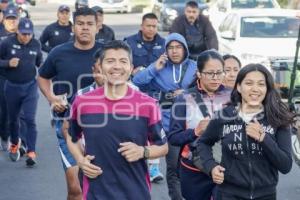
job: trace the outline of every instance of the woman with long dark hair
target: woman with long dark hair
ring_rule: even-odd
[[[180,161],[179,165],[181,189],[183,197],[187,200],[210,200],[215,186],[210,176],[204,173],[199,167],[194,164],[190,144],[200,137],[206,128],[210,120],[210,116],[212,116],[215,111],[222,109],[224,105],[230,100],[230,90],[227,90],[222,84],[224,76],[224,63],[221,55],[216,50],[209,50],[201,53],[197,60],[197,76],[193,83],[193,87],[186,91],[184,94],[179,96],[172,107],[170,125],[170,130],[168,136],[169,143],[175,146],[181,147]]]
[[[287,106],[283,103],[279,94],[275,88],[273,78],[269,71],[263,66],[259,64],[249,64],[241,69],[238,74],[234,88],[231,95],[232,104],[220,111],[209,124],[199,141],[200,154],[205,172],[212,176],[214,182],[219,185],[219,190],[223,200],[245,200],[249,199],[260,200],[276,200],[276,186],[278,182],[278,172],[285,174],[291,170],[292,164],[290,127],[294,120],[294,114],[290,112]],[[222,149],[222,156],[221,163],[217,163],[212,156],[212,146],[221,139]]]

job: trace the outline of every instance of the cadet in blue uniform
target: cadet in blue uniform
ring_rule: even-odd
[[[4,95],[4,86],[6,79],[4,76],[4,69],[0,68],[0,135],[1,139],[0,148],[1,150],[1,146],[3,151],[7,150],[8,146],[8,141],[9,133],[7,129],[7,110],[6,101]],[[18,16],[17,9],[14,7],[9,7],[9,8],[3,11],[4,18],[3,22],[0,27],[0,43],[9,36],[11,35],[15,35],[17,31],[19,18]]]
[[[19,18],[17,8],[15,7],[10,7],[3,11],[4,17],[3,24],[4,25],[0,27],[0,41],[4,40],[5,39],[10,35],[12,35],[16,33],[17,31]]]
[[[98,6],[95,6],[91,8],[97,13],[97,25],[98,33],[96,35],[96,41],[104,43],[106,43],[110,41],[115,40],[115,34],[112,28],[104,24],[103,23],[103,15],[104,13],[102,8]]]
[[[9,0],[0,0],[0,9],[4,11],[8,6],[9,4]]]
[[[128,37],[124,39],[131,48],[133,56],[133,63],[134,67],[133,74],[144,68],[148,66],[153,62],[157,60],[165,51],[164,45],[165,41],[157,32],[157,28],[158,20],[156,15],[152,13],[148,13],[143,16],[142,20],[141,29],[138,33]]]
[[[70,40],[71,36],[73,35],[72,30],[72,23],[68,20],[70,20],[70,8],[66,5],[61,5],[58,9],[57,15],[58,19],[57,22],[55,22],[47,26],[40,37],[40,41],[42,45],[42,49],[43,51],[48,53],[55,47]]]
[[[10,138],[11,145],[9,151],[9,156],[12,161],[17,161],[20,157],[19,146],[20,148],[20,141],[19,137],[20,127],[19,123],[21,110],[23,110],[24,118],[27,127],[26,138],[28,147],[26,164],[29,166],[35,165],[36,161],[36,156],[35,149],[37,134],[35,119],[37,107],[38,97],[37,83],[35,78],[36,76],[36,67],[39,67],[42,62],[42,58],[41,45],[37,40],[33,38],[33,24],[28,18],[22,18],[19,23],[17,34],[9,37],[1,43],[0,48],[1,49],[0,56],[0,67],[5,68],[5,76],[7,80],[4,89],[4,94],[7,101],[7,106],[9,126]]]
[[[157,60],[165,51],[164,44],[165,46],[165,41],[157,32],[157,28],[158,20],[156,15],[152,13],[148,13],[143,16],[142,21],[141,28],[138,33],[128,37],[124,39],[131,48],[132,49],[134,70],[133,69],[132,75],[134,75],[141,70],[147,67],[153,62]],[[149,163],[150,174],[150,178],[152,182],[157,182],[162,180],[163,176],[159,169],[159,160],[150,160]],[[147,93],[148,95],[153,96],[154,88],[151,88],[146,85],[144,86],[140,86],[140,90]]]

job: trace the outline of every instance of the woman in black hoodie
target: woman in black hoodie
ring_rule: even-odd
[[[290,127],[294,120],[294,114],[290,113],[287,106],[282,102],[280,96],[274,87],[273,77],[265,67],[259,64],[249,64],[240,70],[233,90],[231,96],[231,104],[216,114],[209,124],[199,141],[200,155],[203,164],[204,170],[207,174],[211,175],[214,182],[219,185],[219,190],[223,200],[245,200],[249,199],[260,200],[276,200],[276,186],[278,182],[278,171],[284,174],[288,173],[291,169],[292,165]],[[217,163],[214,159],[212,153],[212,146],[221,139],[222,149],[222,158],[221,163]]]

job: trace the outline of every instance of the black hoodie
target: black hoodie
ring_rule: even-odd
[[[199,142],[201,159],[202,159],[205,172],[210,174],[213,168],[218,165],[213,158],[211,151],[214,143],[221,139],[222,149],[222,162],[219,164],[225,168],[224,177],[224,181],[220,186],[220,191],[234,195],[242,198],[251,199],[260,197],[276,193],[276,186],[278,182],[278,171],[284,174],[288,173],[291,169],[292,165],[291,144],[290,128],[285,128],[281,127],[277,128],[272,127],[268,122],[263,112],[257,115],[258,122],[262,125],[266,134],[262,142],[258,142],[246,135],[245,123],[242,119],[238,117],[237,109],[233,106],[228,106],[219,112],[209,124],[206,130],[201,137]]]

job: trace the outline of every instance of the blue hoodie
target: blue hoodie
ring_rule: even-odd
[[[186,41],[183,36],[177,33],[173,33],[166,37],[165,48],[173,41],[177,41],[184,45],[185,51],[185,57],[182,63],[178,64],[175,64],[169,59],[166,63],[164,68],[158,71],[155,66],[156,61],[149,66],[145,69],[139,72],[133,77],[132,81],[135,85],[139,87],[143,87],[147,86],[149,88],[153,89],[158,92],[167,92],[174,91],[180,89],[187,89],[193,80],[194,80],[197,69],[196,62],[188,58],[189,53]],[[163,120],[162,118],[164,130],[167,131],[169,130],[170,110],[162,110]],[[178,80],[180,73],[180,64],[182,65],[182,69],[186,67],[186,71],[182,70],[183,78],[181,83],[175,83],[173,75],[173,64],[175,67],[175,79]]]

